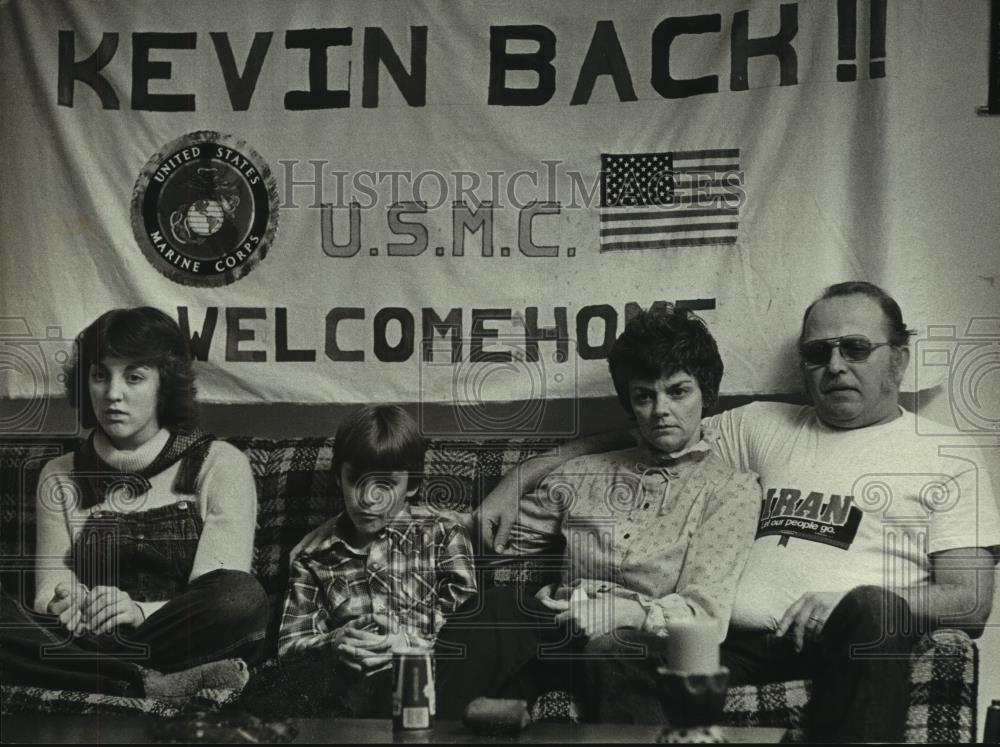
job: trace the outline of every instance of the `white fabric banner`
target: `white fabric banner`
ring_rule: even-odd
[[[61,391],[57,377],[68,340],[112,306],[155,305],[179,319],[193,337],[203,399],[219,402],[495,401],[611,394],[604,356],[631,310],[662,300],[696,307],[716,335],[726,364],[725,393],[769,393],[796,388],[793,346],[803,310],[825,285],[849,278],[876,281],[899,298],[909,326],[961,339],[970,320],[996,313],[996,237],[999,233],[996,122],[975,115],[986,94],[987,4],[884,0],[573,2],[272,3],[268,2],[79,3],[14,0],[0,4],[0,94],[4,100],[0,216],[0,397],[29,397]]]

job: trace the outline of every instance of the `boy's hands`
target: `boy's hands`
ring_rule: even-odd
[[[399,628],[398,623],[384,615],[374,614],[361,616],[339,628],[334,632],[332,644],[340,660],[351,669],[367,674],[371,674],[391,664],[393,651],[409,647],[409,639]]]

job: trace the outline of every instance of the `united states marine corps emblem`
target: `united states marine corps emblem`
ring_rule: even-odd
[[[172,280],[185,285],[208,287],[227,285],[245,276],[264,258],[276,234],[278,222],[278,196],[273,176],[267,163],[246,143],[231,136],[211,131],[200,131],[187,134],[171,142],[149,160],[138,177],[132,196],[131,217],[135,239],[145,255],[157,270]]]

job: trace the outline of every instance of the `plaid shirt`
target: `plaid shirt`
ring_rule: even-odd
[[[332,524],[330,534],[314,550],[300,555],[291,563],[289,587],[279,634],[279,657],[289,657],[326,644],[334,631],[358,617],[372,613],[385,614],[398,620],[406,633],[432,645],[444,622],[443,612],[452,612],[477,593],[472,547],[464,528],[440,516],[415,517],[405,506],[366,548],[354,548],[345,538],[346,513],[341,513]]]

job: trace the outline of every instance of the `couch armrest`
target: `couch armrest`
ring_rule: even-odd
[[[953,629],[941,629],[922,639],[914,651],[911,675],[911,699],[907,725],[906,741],[914,743],[942,742],[967,743],[976,742],[979,656],[978,647],[965,632]]]
[[[911,656],[910,701],[907,717],[905,741],[911,743],[973,743],[977,732],[978,648],[966,633],[959,630],[943,629],[921,639]],[[749,685],[729,687],[723,723],[738,726],[778,726],[789,729],[786,741],[799,742],[804,738],[805,712],[810,693],[810,683],[806,681],[790,681],[757,686]]]

